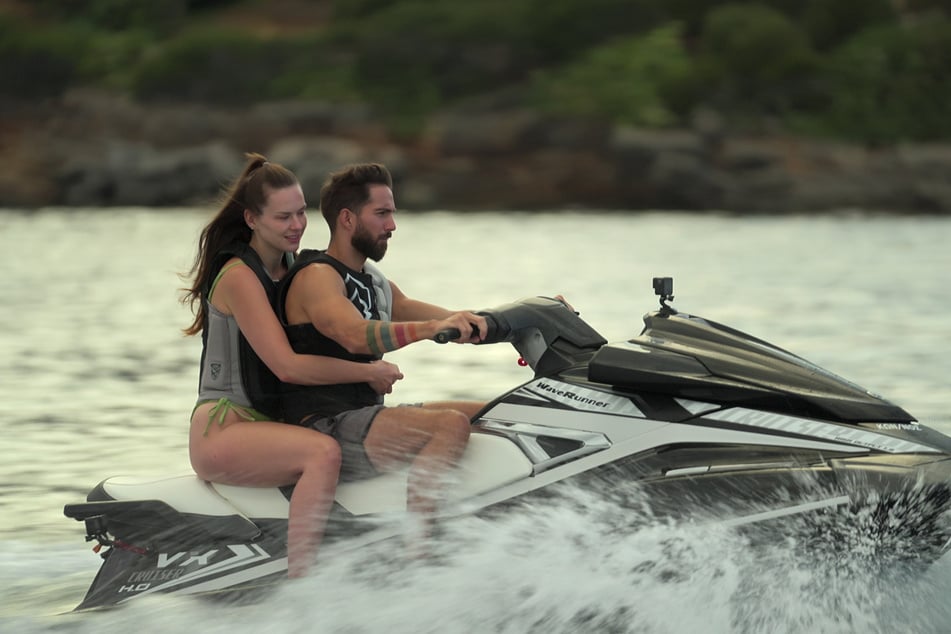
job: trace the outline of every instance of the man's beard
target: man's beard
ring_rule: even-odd
[[[373,261],[378,262],[382,259],[386,252],[388,244],[386,241],[377,240],[361,225],[356,230],[351,239],[351,245],[360,253]]]

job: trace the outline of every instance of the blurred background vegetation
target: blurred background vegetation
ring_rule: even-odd
[[[206,102],[241,108],[260,101],[300,99],[369,104],[396,135],[413,135],[427,116],[443,109],[473,103],[495,103],[652,128],[687,126],[698,111],[714,111],[735,130],[786,132],[873,144],[951,139],[951,19],[951,0],[765,0],[746,2],[697,0],[0,0],[0,83],[3,99],[26,102],[54,97],[81,86],[127,94],[142,102]]]

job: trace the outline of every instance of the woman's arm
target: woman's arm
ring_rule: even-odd
[[[384,362],[370,364],[353,362],[329,357],[296,353],[291,347],[284,331],[268,301],[266,293],[254,272],[248,266],[238,266],[226,271],[219,281],[214,294],[214,303],[219,310],[233,315],[242,333],[256,353],[282,382],[306,385],[319,385],[366,382],[372,383],[379,392],[381,383],[388,386],[403,376],[396,365]]]

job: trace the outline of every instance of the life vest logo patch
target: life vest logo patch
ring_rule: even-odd
[[[346,287],[349,292],[349,299],[362,313],[365,320],[373,319],[374,315],[373,311],[374,305],[375,292],[370,289],[360,280],[354,277],[348,273],[344,280]]]

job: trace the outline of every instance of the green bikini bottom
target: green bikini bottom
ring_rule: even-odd
[[[216,401],[208,400],[199,401],[195,406],[195,409],[204,404],[215,402],[215,406],[209,410],[209,420],[203,435],[207,436],[209,430],[212,424],[216,422],[220,427],[224,425],[225,419],[228,413],[233,411],[241,418],[246,421],[271,421],[273,418],[252,408],[235,404],[226,397],[222,397]]]

